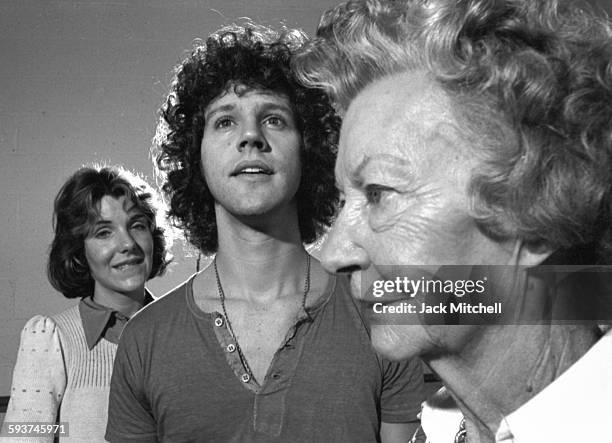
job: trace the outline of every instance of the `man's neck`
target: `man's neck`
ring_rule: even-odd
[[[493,442],[501,419],[517,409],[544,389],[582,356],[594,343],[596,339],[592,329],[581,325],[523,325],[519,326],[485,326],[461,352],[425,360],[442,379],[445,385],[458,404],[466,418],[470,443]]]
[[[269,217],[263,224],[260,219],[256,227],[223,211],[217,211],[217,219],[219,246],[216,258],[220,276],[228,297],[239,297],[263,303],[287,295],[298,295],[302,293],[306,270],[307,254],[301,242],[296,211],[290,211],[281,217]]]

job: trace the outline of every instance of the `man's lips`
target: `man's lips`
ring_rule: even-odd
[[[268,164],[262,161],[258,160],[251,160],[247,161],[243,161],[239,162],[233,170],[230,175],[233,176],[237,176],[241,174],[257,174],[272,175],[274,171]]]

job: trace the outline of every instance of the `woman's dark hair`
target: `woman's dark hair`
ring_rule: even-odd
[[[170,208],[168,214],[176,226],[184,230],[189,241],[206,254],[217,252],[218,243],[214,199],[201,173],[201,144],[205,122],[204,111],[211,102],[232,88],[261,89],[280,93],[289,97],[302,138],[301,158],[302,170],[301,182],[297,192],[298,218],[302,241],[307,244],[315,241],[333,221],[338,201],[333,171],[335,161],[340,120],[336,114],[327,95],[319,89],[307,88],[297,82],[290,67],[291,57],[306,40],[305,34],[296,30],[286,30],[281,34],[262,26],[252,24],[247,27],[232,26],[224,28],[213,34],[203,43],[198,43],[188,57],[178,66],[170,94],[162,108],[154,149],[158,168],[165,175],[162,189],[169,198]]]
[[[166,247],[166,239],[162,223],[157,217],[159,211],[160,201],[155,192],[144,180],[124,169],[117,167],[84,167],[73,174],[62,187],[55,199],[53,222],[55,235],[50,250],[47,270],[49,282],[67,298],[86,297],[93,294],[94,284],[85,255],[84,242],[99,214],[100,201],[105,196],[119,197],[123,196],[141,210],[149,222],[153,238],[153,258],[152,269],[148,279],[162,274],[170,260]]]

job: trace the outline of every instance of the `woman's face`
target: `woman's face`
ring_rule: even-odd
[[[145,283],[152,270],[153,254],[153,240],[151,224],[142,211],[123,196],[117,197],[106,195],[100,200],[98,216],[84,241],[86,259],[94,282],[94,297],[115,297],[121,295],[128,296],[137,300],[142,298]]]

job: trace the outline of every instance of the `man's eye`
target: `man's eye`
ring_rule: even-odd
[[[215,123],[215,128],[219,129],[224,128],[226,128],[232,125],[233,123],[233,121],[228,117],[221,117],[223,118],[219,118]]]
[[[368,185],[365,189],[366,197],[368,204],[379,204],[381,200],[384,195],[384,193],[389,191],[392,189],[387,187],[378,185]]]
[[[266,124],[270,126],[279,127],[283,127],[285,126],[285,122],[281,117],[277,116],[269,116],[265,121]]]

